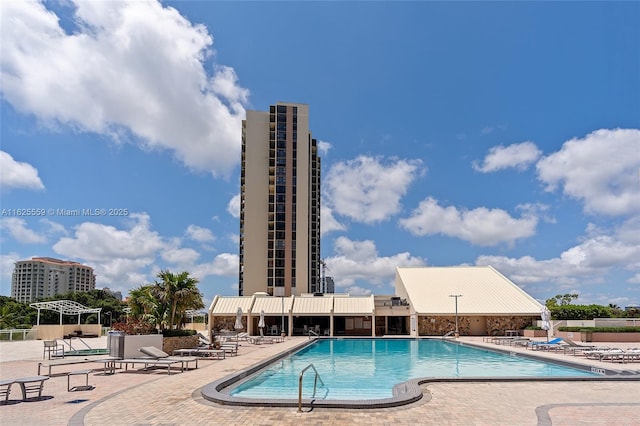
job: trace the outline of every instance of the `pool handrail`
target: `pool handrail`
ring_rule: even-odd
[[[311,368],[315,371],[314,383],[314,388],[312,398],[315,397],[316,391],[316,385],[319,378],[321,384],[324,386],[324,383],[320,377],[318,372],[313,364],[309,364],[302,370],[299,376],[299,381],[298,404],[298,412],[302,412],[302,384],[303,378],[305,371]]]
[[[442,336],[443,341],[446,337],[449,337],[455,334],[455,331],[450,331],[448,332]]]
[[[320,335],[313,330],[309,329],[308,332],[309,338],[310,340],[312,335],[316,337],[320,337],[318,336]]]

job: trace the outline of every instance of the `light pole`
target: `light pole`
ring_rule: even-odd
[[[281,326],[281,335],[284,335],[285,331],[285,327],[284,312],[284,298],[282,295],[281,300],[282,313]]]
[[[105,315],[109,315],[110,319],[109,326],[111,329],[112,325],[112,312],[106,312]]]
[[[460,294],[453,294],[448,296],[451,297],[455,298],[455,338],[459,338],[458,318],[458,298],[463,296]]]

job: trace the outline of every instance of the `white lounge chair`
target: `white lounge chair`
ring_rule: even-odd
[[[166,366],[169,375],[171,372],[171,366],[179,363],[182,371],[183,371],[187,368],[190,362],[195,362],[195,368],[198,369],[198,357],[192,356],[178,356],[174,357],[159,349],[153,346],[139,348],[139,351],[145,355],[144,357],[136,358],[131,358],[119,360],[116,362],[125,363],[125,371],[129,363],[133,365],[138,364],[143,364],[145,369],[151,366]]]

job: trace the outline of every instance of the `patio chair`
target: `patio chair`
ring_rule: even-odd
[[[45,357],[50,360],[52,356],[55,357],[65,357],[64,350],[64,345],[58,344],[57,340],[44,340],[43,359],[45,359]]]

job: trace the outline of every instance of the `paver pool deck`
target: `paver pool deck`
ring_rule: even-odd
[[[305,337],[292,337],[282,343],[258,345],[242,342],[238,355],[221,360],[202,360],[197,369],[167,376],[166,370],[145,371],[133,370],[118,370],[114,375],[103,375],[101,365],[95,364],[96,371],[89,375],[89,384],[96,387],[91,391],[67,392],[67,376],[56,375],[45,382],[43,398],[19,402],[19,388],[12,388],[10,403],[0,405],[0,422],[3,426],[24,425],[125,425],[129,426],[164,425],[368,425],[613,425],[617,426],[640,425],[640,382],[591,381],[587,382],[532,382],[430,383],[422,386],[425,396],[421,401],[406,406],[372,410],[342,409],[304,409],[302,414],[294,408],[220,406],[203,399],[199,391],[202,387],[235,371],[246,368],[303,342]],[[36,375],[38,362],[42,360],[42,341],[0,342],[0,380]],[[640,362],[622,364],[587,360],[583,358],[536,351],[538,356],[564,359],[615,370],[629,370],[640,375]],[[482,338],[463,337],[459,340],[495,348],[495,345],[482,343]],[[95,348],[106,347],[106,338],[87,340]],[[608,344],[617,347],[638,347],[634,344]],[[79,370],[87,368],[87,364],[81,364],[68,369]],[[509,347],[509,351],[522,352],[526,349]]]

